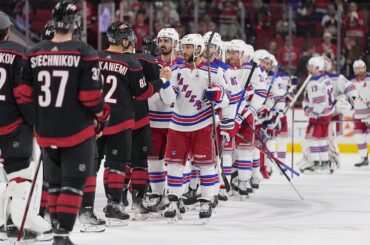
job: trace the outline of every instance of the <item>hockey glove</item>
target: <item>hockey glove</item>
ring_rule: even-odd
[[[103,132],[104,128],[108,125],[110,116],[110,108],[109,104],[105,103],[104,106],[103,111],[103,115],[99,117],[98,118],[95,114],[94,118],[95,128],[95,134],[98,135]]]
[[[235,123],[233,119],[223,119],[220,124],[220,133],[221,137],[225,138],[226,142],[229,142],[231,139],[229,132],[234,129]]]
[[[220,102],[222,100],[223,94],[224,92],[222,87],[217,85],[213,85],[211,86],[213,87],[206,89],[203,95],[203,101],[207,101]]]

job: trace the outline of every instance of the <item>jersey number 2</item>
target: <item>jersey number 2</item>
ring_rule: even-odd
[[[51,78],[60,78],[60,83],[56,99],[55,107],[61,107],[63,102],[65,91],[65,90],[69,75],[69,71],[64,71],[56,70],[52,72],[52,74],[48,71],[40,71],[38,74],[38,82],[43,83],[41,86],[41,90],[44,94],[39,95],[38,100],[40,106],[43,107],[48,107],[51,103],[51,97],[52,97],[50,88],[51,84]]]
[[[117,88],[117,82],[118,82],[116,77],[112,75],[108,75],[105,80],[103,76],[102,77],[103,83],[106,84],[111,84],[111,87],[107,93],[104,99],[106,103],[116,104],[117,102],[118,101],[114,98],[112,98],[112,97],[114,93]]]
[[[7,74],[5,69],[4,68],[0,68],[0,92],[5,84],[6,80],[6,78]],[[0,101],[5,101],[6,97],[5,95],[0,95]]]

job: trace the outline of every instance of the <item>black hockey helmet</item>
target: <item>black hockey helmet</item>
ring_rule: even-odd
[[[142,44],[143,51],[148,54],[155,56],[157,56],[158,53],[157,40],[156,36],[154,34],[150,34],[143,39]]]
[[[126,39],[130,42],[131,42],[133,46],[135,46],[137,41],[136,37],[132,28],[129,24],[119,21],[115,21],[117,22],[113,22],[108,28],[107,31],[107,35],[109,43],[117,45],[120,45],[124,39]]]
[[[66,0],[61,0],[63,1],[58,2],[52,11],[52,15],[53,25],[56,30],[60,29],[63,30],[72,30],[75,24],[78,26],[82,25],[81,24],[81,17],[78,9],[76,5]]]
[[[85,35],[83,31],[83,27],[81,26],[78,27],[73,30],[72,38],[73,40],[77,40],[82,41],[85,37]]]
[[[54,26],[50,24],[46,24],[43,29],[41,33],[41,40],[49,40],[53,39],[55,32]]]

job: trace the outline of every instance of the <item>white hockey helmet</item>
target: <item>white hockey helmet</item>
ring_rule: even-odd
[[[158,42],[159,38],[168,38],[172,40],[174,47],[179,41],[179,35],[177,31],[173,28],[164,28],[160,30],[157,35],[157,40]]]
[[[254,62],[258,64],[256,65],[260,65],[262,60],[267,59],[271,59],[270,53],[267,50],[263,49],[259,49],[254,52],[253,59]]]
[[[331,71],[333,66],[332,61],[329,57],[325,56],[322,56],[322,57],[324,60],[325,70],[326,72],[330,72]]]
[[[315,56],[310,58],[307,64],[307,67],[312,67],[317,68],[320,72],[325,71],[325,64],[324,59],[320,56]]]
[[[210,43],[215,45],[218,49],[219,48],[222,46],[222,42],[221,35],[219,33],[215,32]],[[203,35],[203,40],[205,45],[208,44],[210,38],[212,34],[212,32],[207,32],[207,33]]]
[[[244,48],[244,56],[245,58],[248,62],[253,58],[254,54],[254,49],[252,45],[246,44],[245,44],[243,48]]]
[[[359,59],[359,60],[354,61],[353,65],[353,69],[359,68],[363,68],[364,66],[366,69],[366,64],[363,60]]]
[[[200,56],[204,51],[205,49],[204,40],[203,42],[203,37],[199,34],[186,34],[181,40],[181,45],[193,45],[194,47],[194,57]],[[200,47],[201,49],[200,53],[197,55],[195,55],[195,51],[197,47]]]
[[[228,44],[227,48],[228,50],[237,51],[241,52],[245,50],[245,46],[246,44],[243,40],[239,39],[235,39],[231,40]]]
[[[273,67],[277,67],[279,64],[276,58],[273,54],[270,53],[270,56],[272,61],[272,65]]]

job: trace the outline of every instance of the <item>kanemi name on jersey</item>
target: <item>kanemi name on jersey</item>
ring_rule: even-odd
[[[269,178],[274,164],[284,177],[310,172],[335,173],[339,166],[337,147],[332,147],[334,126],[345,112],[353,110],[356,136],[361,160],[355,167],[368,166],[366,135],[370,124],[370,78],[364,61],[358,60],[353,63],[355,78],[349,79],[336,72],[329,57],[315,56],[309,59],[307,66],[309,76],[303,81],[280,71],[276,58],[264,49],[259,50],[239,39],[224,42],[218,32],[209,32],[204,35],[188,34],[181,38],[174,28],[162,28],[156,36],[150,35],[143,40],[144,53],[135,53],[137,39],[130,24],[118,21],[111,23],[107,31],[108,49],[97,51],[82,40],[80,14],[77,6],[67,1],[59,1],[52,11],[52,25],[46,25],[41,41],[28,49],[9,40],[11,21],[5,13],[0,13],[0,179],[7,184],[0,197],[0,241],[19,235],[24,240],[53,240],[54,245],[73,244],[69,236],[78,218],[81,232],[103,232],[107,227],[127,225],[131,219],[146,219],[155,213],[172,223],[184,216],[189,205],[198,205],[200,222],[207,223],[218,203],[228,201],[231,196],[236,196],[243,200],[259,189],[260,182]],[[303,99],[303,110],[308,119],[305,139],[307,143],[299,171],[285,164],[288,132],[287,113],[301,95]],[[97,217],[94,210],[97,172],[102,169],[106,204],[103,211],[105,219]],[[32,194],[32,202],[26,202],[37,184],[33,176],[34,171],[43,171],[42,192]],[[129,203],[128,195],[132,196],[134,215],[129,215],[125,210]],[[272,140],[279,140],[276,151],[271,144]],[[35,149],[40,149],[42,154],[33,153]],[[40,203],[38,207],[27,207]]]

